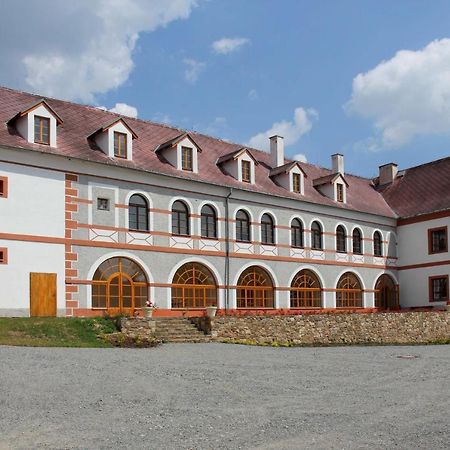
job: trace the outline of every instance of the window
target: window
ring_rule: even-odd
[[[250,220],[248,214],[242,210],[238,210],[236,217],[236,240],[242,242],[251,242],[250,224]]]
[[[312,226],[311,227],[311,245],[312,249],[318,250],[322,250],[322,230],[320,224],[317,222],[313,222]]]
[[[237,301],[237,307],[246,309],[249,308],[274,308],[274,288],[272,280],[268,273],[263,269],[257,266],[252,266],[243,271],[239,278],[236,289]]]
[[[336,185],[337,193],[337,201],[340,202],[344,202],[344,188],[343,184],[339,183]]]
[[[205,238],[217,238],[217,220],[216,213],[213,207],[209,205],[204,205],[201,210],[201,236]]]
[[[304,246],[304,232],[302,222],[298,219],[297,218],[292,220],[291,227],[291,246],[297,248],[303,248]]]
[[[346,234],[345,230],[343,226],[339,225],[336,230],[336,251],[341,253],[345,253],[346,251]]]
[[[382,248],[382,240],[380,232],[376,231],[374,234],[373,239],[374,255],[377,256],[381,256],[383,255]]]
[[[293,192],[297,193],[301,193],[301,174],[297,173],[293,173]]]
[[[338,282],[336,292],[336,308],[355,307],[363,307],[363,302],[362,298],[363,292],[361,284],[358,278],[352,273],[348,272],[341,276]]]
[[[321,308],[321,287],[320,282],[316,274],[309,270],[305,269],[299,272],[294,278],[291,284],[290,295],[290,308]]]
[[[362,234],[360,230],[356,228],[357,229],[354,229],[352,234],[353,248],[352,250],[353,254],[362,254]]]
[[[109,199],[105,198],[98,198],[97,201],[97,208],[98,210],[109,211],[110,209],[109,203]]]
[[[189,212],[187,206],[181,201],[175,201],[172,207],[172,235],[183,235],[187,236],[190,235],[189,218]]]
[[[448,246],[447,227],[440,227],[438,228],[428,229],[428,236],[429,254],[448,252]]]
[[[429,300],[432,302],[437,301],[449,301],[448,279],[448,275],[443,275],[441,276],[437,276],[429,277],[429,288],[430,296]]]
[[[0,175],[0,198],[7,198],[8,196],[8,178],[6,177],[1,177]]]
[[[114,132],[114,156],[116,157],[123,158],[127,159],[127,137],[126,133]]]
[[[274,244],[275,242],[275,238],[274,236],[275,232],[274,227],[274,223],[272,217],[268,214],[264,214],[261,219],[261,243],[264,244]]]
[[[42,116],[34,116],[34,143],[49,145],[50,143],[50,118],[40,117]]]
[[[241,160],[242,176],[242,181],[245,182],[250,183],[251,181],[251,165],[250,161]]]
[[[7,248],[0,248],[0,264],[7,264],[8,260],[8,253]]]
[[[182,170],[191,171],[193,171],[193,152],[192,148],[183,146],[181,150],[182,164]]]
[[[148,210],[148,205],[147,201],[142,195],[135,194],[130,197],[128,210],[129,218],[129,229],[132,230],[145,231],[149,231]]]

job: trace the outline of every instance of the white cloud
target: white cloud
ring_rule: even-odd
[[[123,103],[117,103],[114,107],[110,109],[110,111],[118,114],[130,117],[135,118],[138,116],[138,111],[136,107]]]
[[[301,162],[307,162],[307,158],[305,154],[299,153],[292,156],[292,158],[293,160]]]
[[[248,98],[253,101],[257,100],[259,97],[258,93],[255,89],[251,89],[248,93]]]
[[[38,3],[27,0],[0,1],[0,15],[3,19],[0,35],[9,37],[0,40],[0,55],[2,59],[0,83],[25,89],[32,89],[46,95],[68,99],[95,102],[96,95],[105,93],[122,85],[128,78],[133,68],[133,53],[140,33],[153,31],[175,20],[188,18],[192,10],[197,5],[197,0],[144,0],[80,0],[74,1],[42,0]],[[50,14],[42,14],[42,11],[50,11]]]
[[[245,45],[250,43],[250,40],[246,38],[223,38],[212,42],[211,46],[216,53],[221,54],[228,54],[239,50]]]
[[[205,69],[206,65],[206,63],[198,61],[195,60],[190,58],[187,58],[182,61],[187,65],[187,68],[185,69],[184,76],[186,80],[187,81],[192,84],[195,84],[198,79],[201,72]]]
[[[398,148],[410,142],[418,135],[446,134],[450,133],[450,39],[434,40],[422,49],[416,51],[404,50],[398,51],[393,58],[382,62],[374,68],[365,73],[360,73],[354,78],[351,98],[345,106],[347,111],[372,120],[375,128],[375,135],[357,143],[356,147],[374,151],[384,148]]]
[[[284,120],[273,124],[269,130],[256,134],[255,136],[251,137],[247,144],[252,147],[268,151],[269,149],[269,137],[270,137],[276,134],[284,137],[284,141],[286,146],[294,144],[299,140],[301,136],[307,133],[311,130],[314,120],[318,118],[318,113],[313,109],[305,109],[301,107],[297,107],[294,112],[294,116],[293,121],[288,121]]]

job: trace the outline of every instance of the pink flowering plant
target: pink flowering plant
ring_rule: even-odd
[[[145,307],[148,308],[156,309],[157,307],[151,300],[147,300],[145,303]]]

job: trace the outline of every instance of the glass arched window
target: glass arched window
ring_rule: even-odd
[[[383,255],[382,250],[382,240],[380,232],[376,231],[375,232],[373,236],[373,245],[374,255],[377,256],[381,256]]]
[[[290,296],[290,308],[321,308],[321,295],[322,289],[318,278],[315,273],[307,269],[299,271],[291,283]]]
[[[244,210],[239,210],[236,215],[236,240],[242,242],[251,242],[250,221],[249,216]]]
[[[201,210],[201,236],[207,238],[217,238],[217,218],[215,209],[209,205],[204,205]]]
[[[362,235],[361,231],[357,228],[356,227],[353,231],[352,236],[352,250],[353,254],[362,254]]]
[[[396,309],[399,307],[398,288],[395,282],[390,276],[386,274],[382,274],[378,279],[375,288],[375,307],[381,309]]]
[[[173,279],[172,286],[172,308],[188,309],[203,308],[210,306],[217,306],[217,283],[211,271],[205,265],[198,263],[187,263],[180,267],[177,271]]]
[[[237,300],[237,308],[274,308],[274,289],[272,279],[266,271],[260,267],[256,266],[252,266],[245,270],[244,270],[239,278],[237,288],[236,286]]]
[[[292,220],[291,225],[291,246],[294,247],[299,248],[303,248],[304,246],[304,232],[302,222],[298,219],[296,218]]]
[[[264,214],[261,218],[261,243],[264,244],[274,244],[275,242],[275,233],[274,222],[272,218],[269,214]]]
[[[129,229],[132,230],[145,231],[149,231],[148,209],[148,205],[147,201],[143,196],[138,194],[135,194],[130,197],[128,208],[129,220]]]
[[[320,224],[316,221],[312,223],[311,230],[311,245],[312,249],[321,250],[323,249],[322,240],[322,229]]]
[[[343,226],[339,225],[336,230],[336,251],[341,253],[345,253],[346,251],[346,232]]]
[[[184,202],[180,201],[175,201],[172,206],[172,235],[182,235],[186,236],[190,235],[189,216],[189,212],[188,208]]]
[[[362,286],[358,278],[352,272],[347,272],[341,276],[337,284],[336,293],[336,308],[350,308],[361,307],[363,306],[362,301]]]

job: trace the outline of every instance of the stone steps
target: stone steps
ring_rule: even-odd
[[[190,343],[208,342],[210,338],[200,331],[199,331],[195,325],[191,323],[189,319],[183,318],[155,318],[155,336],[164,342],[183,343],[181,342]]]

